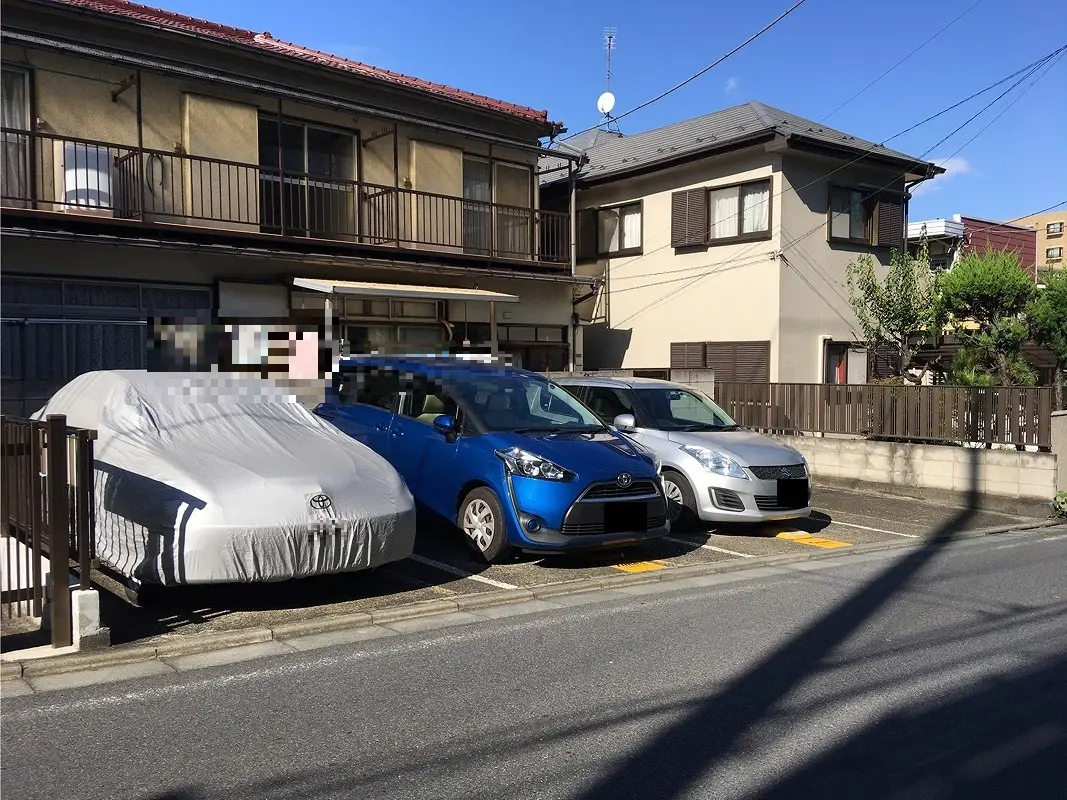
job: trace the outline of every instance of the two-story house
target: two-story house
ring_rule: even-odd
[[[145,367],[146,320],[155,317],[286,317],[294,309],[332,308],[348,351],[458,349],[501,351],[538,368],[567,369],[572,361],[574,276],[569,210],[541,211],[537,173],[542,139],[562,130],[541,111],[357,63],[255,33],[121,0],[4,0],[2,39],[2,285],[4,409],[10,413],[32,412],[59,386],[84,370]]]
[[[870,370],[846,289],[846,265],[865,252],[887,266],[892,249],[904,249],[908,188],[943,171],[931,164],[755,101],[643,133],[628,136],[601,130],[564,140],[556,150],[561,156],[582,155],[576,190],[577,267],[579,274],[600,279],[598,290],[578,306],[584,324],[584,368],[657,369],[711,367],[720,381],[793,382],[864,382]],[[541,199],[545,208],[566,208],[569,161],[563,159],[542,169]]]

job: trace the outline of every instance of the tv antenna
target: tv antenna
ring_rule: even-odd
[[[617,28],[607,26],[604,30],[603,42],[606,53],[606,89],[597,100],[597,109],[605,118],[605,124],[609,124],[613,121],[611,115],[615,102],[615,97],[611,90],[611,66],[612,54],[616,46]]]

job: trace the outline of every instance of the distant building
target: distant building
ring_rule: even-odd
[[[1036,243],[1037,263],[1039,271],[1061,269],[1065,267],[1065,228],[1067,224],[1067,207],[1059,210],[1031,216],[1017,221],[1018,225],[1034,228],[1036,235]]]
[[[1005,223],[957,214],[950,219],[939,219],[909,222],[907,229],[908,249],[913,255],[917,253],[921,239],[925,233],[928,245],[931,269],[942,270],[952,268],[965,253],[972,251],[982,252],[988,248],[996,250],[1013,251],[1019,254],[1021,266],[1036,278],[1036,271],[1038,248],[1035,228],[1019,223]]]

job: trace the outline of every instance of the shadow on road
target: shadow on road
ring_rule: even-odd
[[[816,758],[779,777],[755,795],[761,798],[901,798],[1060,797],[1067,754],[1067,659],[1060,654],[1007,679],[963,686],[931,703],[876,720]],[[873,619],[897,594],[908,590],[960,531],[965,530],[977,507],[980,465],[975,454],[971,463],[971,487],[966,508],[930,534],[924,545],[904,555],[734,681],[695,698],[656,701],[657,709],[616,709],[610,717],[576,722],[569,731],[523,731],[528,747],[551,736],[574,736],[584,728],[604,728],[672,707],[683,716],[631,752],[597,755],[599,776],[573,799],[652,798],[667,800],[690,795],[704,776],[749,746],[744,740],[757,725],[768,723],[780,705],[806,678],[828,666],[841,646]],[[466,742],[459,753],[426,753],[426,763],[395,764],[378,775],[355,761],[330,770],[303,770],[242,788],[240,796],[306,798],[363,791],[370,794],[406,771],[414,782],[424,769],[430,774],[447,763],[456,771],[522,745],[521,741]],[[202,800],[210,795],[191,788],[153,796],[157,800]],[[484,797],[501,797],[499,787],[486,787]],[[1006,615],[1026,613],[1020,609],[1004,609]],[[562,779],[569,765],[559,764]]]

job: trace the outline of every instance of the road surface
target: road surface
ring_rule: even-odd
[[[1067,527],[795,563],[785,575],[758,569],[692,581],[690,588],[664,592],[662,584],[573,597],[568,608],[541,611],[517,607],[498,619],[197,671],[5,700],[2,718],[4,799],[67,797],[194,799],[209,798],[716,798],[1060,798],[1067,780]]]

